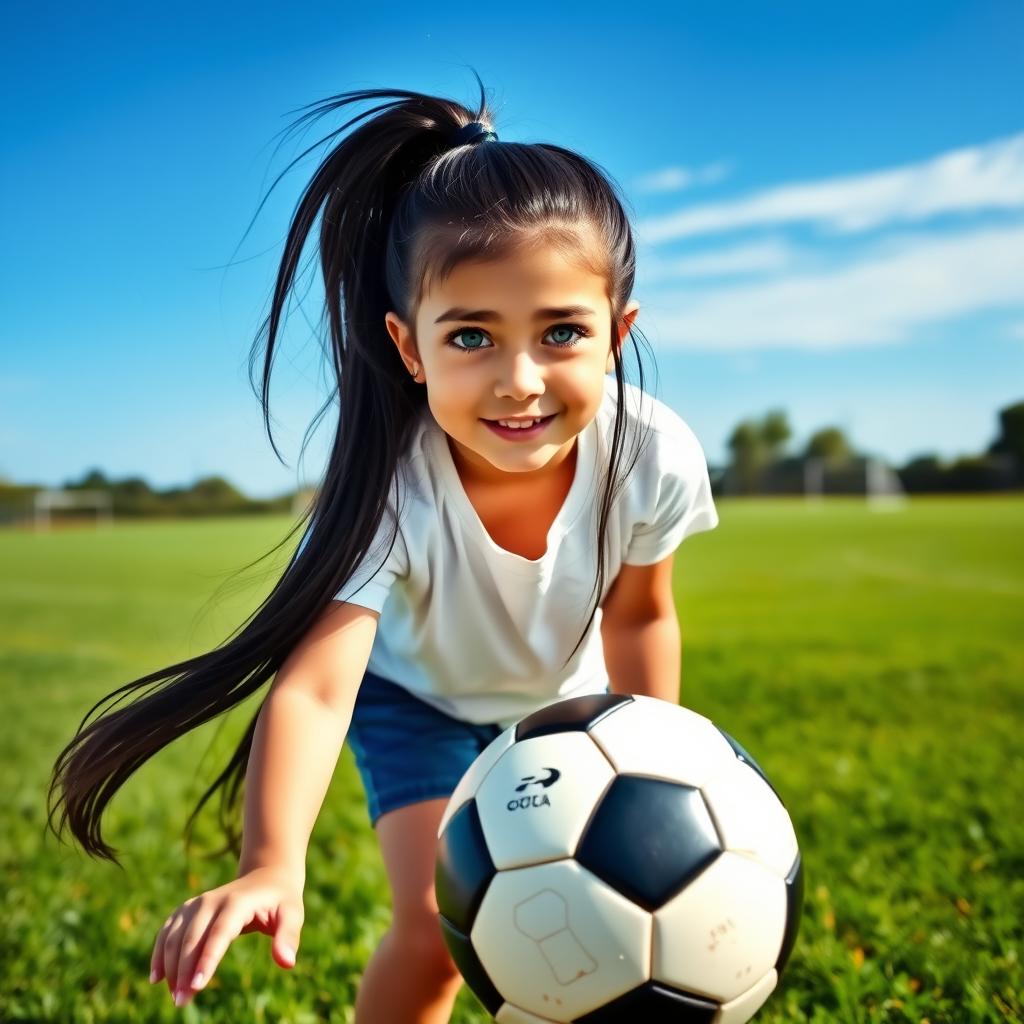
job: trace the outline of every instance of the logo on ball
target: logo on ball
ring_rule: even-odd
[[[541,777],[530,775],[522,777],[520,784],[515,787],[516,793],[523,793],[529,786],[538,785],[545,789],[551,786],[560,778],[561,774],[559,770],[555,768],[547,767],[547,777]],[[507,810],[511,811],[531,807],[550,806],[550,801],[546,793],[511,798],[507,805]]]
[[[549,775],[545,778],[539,778],[531,775],[523,777],[521,784],[516,787],[516,792],[522,792],[530,785],[540,785],[547,788],[559,779],[561,774],[556,768],[545,768]]]

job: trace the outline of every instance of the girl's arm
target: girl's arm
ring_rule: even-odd
[[[601,630],[605,660],[613,693],[637,694],[655,697],[676,704],[680,703],[681,669],[681,634],[677,615],[672,614],[626,624],[608,624],[602,621]]]
[[[653,696],[678,705],[680,699],[681,655],[681,636],[673,589],[673,553],[659,562],[643,566],[623,564],[602,605],[601,631],[605,660],[612,692]]]
[[[246,774],[244,818],[239,876],[257,867],[282,868],[304,885],[306,853],[309,839],[332,777],[349,726],[358,689],[369,659],[380,613],[354,604],[332,601],[279,670],[257,720]]]

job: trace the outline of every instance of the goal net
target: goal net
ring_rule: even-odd
[[[826,495],[864,495],[870,507],[882,510],[901,507],[907,497],[897,473],[881,459],[863,457],[836,463],[821,457],[812,457],[804,460],[804,493],[808,500],[819,500]]]
[[[36,529],[42,530],[49,529],[54,523],[54,513],[57,513],[57,522],[83,518],[82,512],[90,520],[94,518],[97,527],[111,525],[113,518],[113,506],[111,493],[99,490],[81,490],[47,489],[37,492],[34,498],[34,521]]]

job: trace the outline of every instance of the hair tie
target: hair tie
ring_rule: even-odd
[[[458,129],[450,138],[450,145],[454,147],[486,141],[498,141],[498,135],[479,121],[473,121]]]

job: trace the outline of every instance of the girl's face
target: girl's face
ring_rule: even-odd
[[[461,470],[480,482],[511,483],[512,474],[540,479],[572,453],[576,437],[596,415],[603,399],[605,377],[614,367],[609,334],[610,307],[604,278],[576,265],[552,247],[539,247],[499,261],[463,263],[425,296],[417,312],[414,330],[389,311],[386,324],[410,373],[418,365],[432,415],[451,439],[454,460]],[[553,416],[536,436],[509,440],[493,430],[486,422],[500,419]],[[615,344],[621,344],[640,307],[631,301],[617,327]]]

